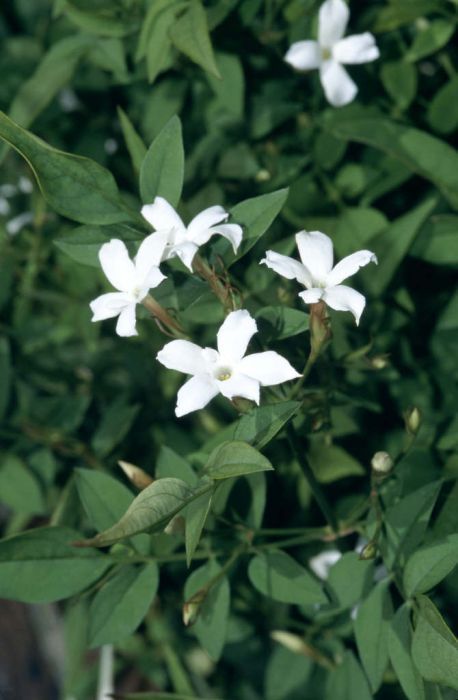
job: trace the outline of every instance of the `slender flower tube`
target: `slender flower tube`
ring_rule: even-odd
[[[231,224],[223,223],[229,218],[229,213],[225,211],[223,207],[217,205],[206,209],[193,218],[187,227],[172,206],[163,197],[156,197],[153,203],[142,207],[141,214],[153,228],[165,235],[167,239],[166,246],[163,252],[162,261],[178,256],[186,267],[192,272],[192,261],[200,246],[204,245],[213,235],[218,234],[226,238],[231,244],[236,253],[242,239],[243,232],[241,227],[237,224]]]
[[[368,250],[361,250],[346,257],[333,267],[333,247],[332,240],[324,233],[317,231],[308,232],[302,231],[295,235],[301,262],[289,257],[270,250],[266,252],[266,256],[261,262],[279,274],[288,279],[295,279],[307,289],[298,294],[306,304],[315,304],[322,299],[329,307],[339,311],[350,311],[354,316],[357,326],[365,306],[365,296],[353,289],[340,283],[355,273],[362,267],[371,262],[378,263],[375,254]]]
[[[158,361],[168,368],[192,375],[178,392],[175,413],[179,417],[204,407],[219,393],[228,398],[239,397],[251,400],[258,404],[260,399],[260,387],[275,385],[294,379],[300,376],[287,360],[277,353],[270,351],[245,355],[249,341],[257,331],[257,324],[246,309],[230,312],[217,333],[217,350],[208,347],[204,348],[185,340],[174,340],[164,346],[157,356]]]
[[[99,259],[103,270],[108,280],[118,291],[101,295],[90,303],[90,307],[93,313],[92,321],[94,322],[118,316],[116,331],[118,335],[126,337],[137,335],[135,313],[137,304],[141,302],[147,295],[149,290],[158,286],[166,278],[158,268],[166,243],[166,237],[161,234],[151,234],[143,240],[133,261],[129,257],[125,244],[120,239],[114,239],[102,246],[99,252]]]
[[[379,57],[379,51],[376,45],[374,36],[368,32],[343,38],[349,19],[349,9],[344,0],[327,0],[320,6],[318,24],[318,41],[308,40],[293,43],[285,55],[285,61],[298,70],[305,71],[319,68],[321,82],[327,99],[333,106],[342,106],[351,102],[357,94],[358,89],[356,85],[342,66],[346,64],[361,64],[375,60]]]

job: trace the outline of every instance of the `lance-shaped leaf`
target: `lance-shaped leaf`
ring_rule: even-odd
[[[436,607],[426,596],[420,595],[417,600],[419,607],[419,612],[412,644],[412,657],[416,666],[425,680],[446,685],[458,690],[458,641],[443,619]]]
[[[251,559],[248,570],[248,575],[251,582],[256,589],[265,595],[280,602],[301,605],[323,604],[329,602],[321,586],[311,574],[291,557],[284,552],[272,550],[258,555]]]
[[[173,25],[170,30],[169,35],[173,43],[179,50],[212,75],[221,78],[214,56],[209,33],[206,13],[200,0],[191,0],[187,9]]]
[[[187,565],[189,566],[200,539],[211,505],[214,489],[203,494],[189,504],[186,510],[185,517],[185,535],[186,557]]]
[[[60,214],[81,223],[90,224],[111,224],[135,218],[135,214],[130,212],[123,203],[116,183],[111,173],[91,159],[70,154],[57,150],[18,125],[0,111],[0,137],[20,153],[30,166],[36,178],[43,195],[50,206]]]
[[[403,579],[405,591],[409,597],[417,593],[423,593],[434,587],[450,573],[458,564],[458,535],[451,535],[445,540],[438,542],[432,543],[414,552],[408,560],[404,570]]]
[[[264,471],[273,470],[271,463],[257,450],[247,443],[239,441],[227,441],[218,446],[210,455],[207,463],[204,469],[204,473],[212,479],[224,479]]]
[[[174,116],[167,123],[151,144],[143,160],[140,170],[140,190],[142,201],[146,204],[152,203],[157,195],[165,198],[172,206],[176,207],[180,199],[183,182],[184,170],[184,155],[181,123],[178,117]]]
[[[203,481],[194,489],[181,480],[173,478],[164,478],[156,481],[142,491],[134,500],[120,520],[110,528],[91,539],[75,543],[81,546],[89,546],[104,547],[142,532],[157,530],[164,526],[179,512],[195,499],[214,488],[212,482]]]

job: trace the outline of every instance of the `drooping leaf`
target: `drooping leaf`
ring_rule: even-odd
[[[140,190],[142,201],[146,204],[151,204],[156,196],[160,196],[166,199],[172,206],[176,207],[180,199],[183,182],[184,168],[184,153],[182,139],[181,123],[178,117],[174,116],[167,123],[151,144],[142,162],[140,172]]]
[[[29,164],[33,171],[44,197],[50,206],[60,214],[81,223],[90,224],[112,224],[132,219],[133,215],[123,203],[116,183],[110,172],[91,159],[65,153],[54,148],[21,127],[0,111],[0,137],[19,152]]]
[[[106,570],[111,563],[96,550],[87,548],[83,549],[72,547],[71,542],[79,537],[78,533],[70,529],[61,527],[37,528],[0,541],[0,597],[30,603],[40,603],[51,602],[68,598],[94,583]]]
[[[412,656],[414,663],[425,680],[442,684],[458,690],[458,641],[443,619],[436,607],[426,596],[420,595],[417,599],[419,609],[412,644]]]
[[[280,602],[301,605],[309,605],[322,604],[328,602],[321,586],[310,573],[285,552],[272,550],[258,555],[251,559],[248,570],[250,580],[254,587],[263,594]]]
[[[204,473],[212,479],[223,479],[250,474],[257,472],[273,470],[271,463],[257,450],[247,443],[239,441],[229,441],[223,443],[217,447],[210,455],[204,469]]]

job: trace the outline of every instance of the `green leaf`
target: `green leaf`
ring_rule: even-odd
[[[156,464],[156,478],[162,478],[171,477],[180,479],[185,482],[190,486],[194,486],[198,483],[198,478],[192,467],[187,460],[182,457],[169,447],[162,444]]]
[[[374,565],[372,561],[368,561],[360,560],[357,552],[346,552],[334,565],[330,570],[327,582],[327,586],[331,591],[336,602],[339,610],[345,610],[351,608],[366,596],[372,585]]]
[[[119,481],[105,473],[82,468],[78,468],[75,472],[77,491],[92,526],[99,532],[111,527],[123,514],[131,504],[134,497],[130,490]]]
[[[100,269],[99,253],[101,246],[112,238],[118,238],[125,241],[140,241],[144,236],[133,228],[120,224],[115,225],[101,226],[80,226],[70,232],[63,237],[53,241],[56,247],[78,263],[86,265]]]
[[[66,16],[75,24],[82,29],[98,36],[119,37],[123,37],[132,33],[137,29],[138,23],[138,15],[132,11],[123,13],[122,17],[118,16],[115,9],[107,5],[104,7],[94,7],[93,3],[87,5],[77,0],[66,0],[65,11]]]
[[[278,645],[274,648],[267,664],[264,682],[264,693],[263,698],[266,700],[284,700],[287,698],[298,698],[302,696],[313,669],[313,662],[303,655],[289,650],[283,646]]]
[[[170,37],[170,30],[176,18],[177,10],[181,7],[185,6],[185,2],[178,4],[174,4],[160,12],[156,20],[152,25],[149,33],[146,51],[146,59],[148,82],[153,83],[159,74],[163,72],[169,67],[173,59],[173,55],[171,50],[172,44]]]
[[[192,489],[184,482],[178,479],[170,478],[158,479],[142,491],[134,500],[125,513],[115,525],[91,539],[81,544],[92,546],[104,547],[139,533],[159,529],[163,527],[178,513],[194,500],[204,493],[210,491],[213,487],[212,483],[203,482],[199,487]]]
[[[372,590],[368,596],[358,607],[356,620],[354,622],[354,630],[359,655],[365,672],[369,680],[372,692],[376,693],[382,683],[384,674],[388,664],[388,637],[390,621],[393,614],[392,602],[389,592],[390,581],[380,581]]]
[[[458,75],[455,75],[442,87],[438,90],[429,104],[427,113],[428,121],[432,128],[442,134],[448,134],[454,131],[458,125]]]
[[[151,144],[142,162],[140,172],[140,189],[142,200],[145,204],[152,203],[156,196],[160,196],[166,199],[172,206],[176,207],[181,195],[184,171],[184,156],[181,123],[178,117],[174,116],[167,123]]]
[[[124,138],[132,163],[134,169],[136,173],[140,172],[141,165],[145,157],[147,150],[146,146],[127,115],[122,108],[118,106],[117,110]]]
[[[129,220],[132,216],[122,203],[116,183],[110,172],[91,159],[72,155],[53,148],[40,139],[16,124],[0,111],[0,137],[16,149],[29,164],[33,171],[43,195],[49,205],[62,215],[81,223],[94,224],[109,224]]]
[[[415,664],[424,679],[446,685],[458,691],[458,641],[444,621],[434,604],[427,597],[420,595],[417,599],[419,610],[412,643],[412,657]]]
[[[197,620],[191,628],[202,646],[213,660],[217,661],[220,657],[226,640],[230,601],[230,589],[227,577],[223,576],[210,590],[201,606]],[[186,602],[201,589],[208,584],[210,580],[220,575],[222,569],[214,559],[193,572],[185,583],[184,595]]]
[[[35,529],[0,541],[0,597],[30,603],[44,603],[65,599],[79,592],[94,583],[105,571],[111,563],[95,549],[81,549],[71,546],[71,542],[79,537],[78,533],[68,528],[56,527],[48,527]]]
[[[388,547],[385,557],[386,565],[391,568],[395,562],[401,566],[412,552],[416,549],[423,539],[431,514],[442,484],[441,480],[428,484],[409,494],[386,510],[384,522]]]
[[[222,256],[227,267],[228,267],[241,258],[257,243],[261,236],[265,233],[281,210],[288,195],[288,188],[249,199],[234,206],[230,211],[232,220],[243,227],[243,237],[238,252],[234,254],[232,247],[227,241],[220,239],[213,247],[214,254]]]
[[[433,211],[437,204],[437,199],[429,197],[416,207],[389,225],[387,229],[370,242],[370,249],[377,255],[379,263],[375,270],[363,270],[361,275],[368,289],[375,295],[379,295],[386,289],[411,246],[422,225]]]
[[[203,494],[188,505],[185,514],[185,541],[187,566],[189,567],[198,544],[210,510],[214,491],[213,490]]]
[[[406,55],[406,61],[415,62],[437,51],[446,45],[454,33],[455,29],[455,25],[452,21],[448,21],[444,19],[434,19],[424,29],[420,29],[416,35],[412,45]]]
[[[404,25],[412,23],[420,17],[438,10],[438,4],[437,0],[404,0],[398,3],[396,0],[389,4],[382,6],[378,13],[374,28],[374,32],[388,32],[396,29]]]
[[[381,69],[381,80],[386,91],[396,104],[403,110],[408,108],[415,96],[417,91],[417,72],[415,66],[404,61],[400,60],[401,61],[384,62]]]
[[[260,321],[259,326],[261,334],[266,341],[279,340],[295,336],[308,330],[309,326],[309,315],[301,311],[283,306],[265,306],[255,313],[255,318]]]
[[[263,471],[273,470],[271,463],[257,450],[245,442],[237,441],[227,441],[218,446],[210,455],[204,469],[204,473],[209,477],[216,480],[229,478],[253,473]]]
[[[414,552],[407,562],[403,574],[403,582],[406,595],[410,597],[416,594],[426,592],[435,586],[447,576],[458,564],[458,535],[451,535],[446,540],[428,545]]]
[[[323,125],[335,135],[347,140],[352,140],[369,145],[384,152],[397,159],[414,172],[434,183],[454,208],[458,208],[458,155],[453,148],[446,143],[422,131],[393,122],[385,118],[371,117],[348,117],[344,118],[340,114],[328,116]]]
[[[327,603],[327,598],[321,586],[309,572],[286,553],[274,550],[259,554],[251,559],[248,569],[248,575],[253,586],[261,593],[280,602],[301,605],[317,605]]]
[[[300,402],[292,401],[286,401],[254,408],[238,420],[234,426],[233,439],[240,440],[253,444],[257,449],[261,449],[269,443],[280,431],[296,413],[300,407]]]
[[[91,445],[95,453],[101,457],[106,457],[114,448],[118,444],[122,441],[129,431],[141,407],[140,404],[130,405],[121,397],[114,400],[107,408],[104,413],[100,423],[92,436]]]
[[[92,602],[90,609],[89,644],[91,648],[120,641],[135,631],[145,616],[156,594],[159,582],[159,573],[157,564],[153,562],[140,568],[133,566],[125,566],[98,591]]]
[[[26,515],[41,514],[46,511],[45,504],[41,489],[34,474],[19,458],[12,454],[0,455],[0,503],[4,503],[15,511]]]
[[[308,456],[311,466],[318,481],[322,483],[330,483],[349,476],[360,476],[365,474],[365,471],[361,464],[350,455],[341,447],[334,445],[329,445],[320,439],[311,440]]]
[[[438,265],[451,265],[458,264],[458,216],[447,214],[432,215],[422,228],[420,234],[416,239],[411,251],[411,255],[431,263]]]
[[[397,610],[395,615],[391,622],[388,638],[388,648],[390,661],[397,676],[403,691],[409,700],[425,700],[425,691],[423,681],[419,673],[412,660],[411,653],[411,649],[413,632],[410,619],[410,610],[408,604],[404,604]]]
[[[9,340],[5,337],[0,337],[0,375],[1,379],[0,388],[0,423],[6,415],[10,397],[12,374],[10,347]]]
[[[359,664],[351,651],[346,651],[341,664],[333,671],[329,673],[324,700],[372,700],[372,695],[369,689],[366,678]]]
[[[181,16],[173,25],[170,30],[169,35],[175,47],[200,66],[205,70],[218,78],[221,78],[215,60],[209,34],[206,14],[204,9],[200,0],[190,0],[189,6]]]

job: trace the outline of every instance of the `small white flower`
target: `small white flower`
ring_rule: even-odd
[[[153,203],[142,207],[141,214],[157,231],[167,233],[167,245],[164,251],[162,259],[165,260],[178,256],[186,267],[192,272],[192,261],[200,246],[206,243],[215,234],[221,235],[231,243],[236,253],[242,239],[242,227],[236,224],[228,224],[224,223],[230,215],[221,206],[217,205],[206,209],[193,218],[187,227],[172,206],[163,197],[156,197]]]
[[[93,313],[92,322],[119,316],[116,327],[117,334],[124,337],[137,335],[136,327],[135,308],[147,295],[150,289],[158,286],[166,278],[158,268],[166,241],[164,236],[156,234],[151,234],[143,240],[133,261],[129,257],[125,244],[120,239],[113,239],[102,246],[99,252],[99,259],[103,270],[110,283],[119,291],[101,295],[90,303],[90,307]]]
[[[295,279],[301,284],[306,287],[306,291],[298,293],[305,303],[312,304],[322,300],[333,309],[341,311],[349,311],[354,315],[357,326],[365,305],[365,297],[355,290],[339,283],[357,272],[359,268],[371,262],[378,263],[375,254],[367,250],[358,251],[346,257],[333,267],[333,245],[331,239],[326,235],[318,231],[309,232],[301,231],[295,237],[302,263],[287,256],[271,251],[266,251],[266,257],[260,262],[265,264],[279,274],[288,279]]]
[[[219,393],[228,398],[241,397],[251,400],[259,404],[260,386],[276,385],[300,376],[285,358],[273,351],[268,351],[244,356],[251,337],[257,332],[257,324],[246,309],[230,312],[217,333],[217,350],[210,348],[202,348],[191,342],[184,340],[174,340],[169,343],[158,353],[157,358],[167,368],[176,370],[193,376],[179,389],[175,412],[178,417],[202,408]]]
[[[319,69],[321,82],[327,99],[333,106],[342,106],[351,102],[357,93],[357,87],[341,64],[360,64],[376,60],[379,56],[379,51],[376,45],[374,36],[368,32],[343,38],[349,18],[349,9],[344,0],[327,0],[320,6],[318,25],[318,41],[305,40],[294,43],[289,49],[284,58],[290,65],[299,70]]]
[[[309,566],[319,579],[325,580],[328,578],[329,572],[332,567],[342,557],[342,553],[334,548],[333,550],[326,550],[315,556],[309,559]]]

